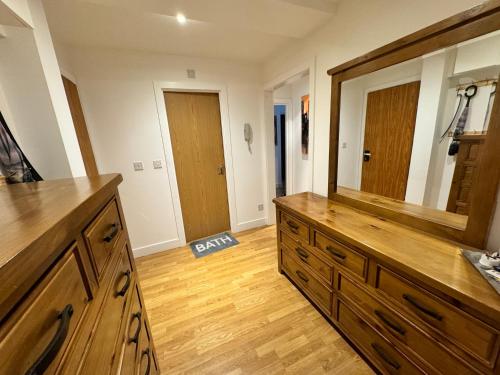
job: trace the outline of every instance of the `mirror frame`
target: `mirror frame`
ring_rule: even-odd
[[[328,199],[342,202],[385,218],[449,239],[479,248],[484,249],[494,213],[500,177],[500,95],[496,95],[493,103],[487,135],[477,169],[477,182],[471,190],[471,203],[466,228],[459,228],[432,220],[436,213],[445,211],[421,207],[420,211],[428,211],[430,215],[409,212],[401,201],[401,209],[377,203],[345,196],[337,192],[337,179],[340,115],[341,89],[342,82],[437,51],[500,29],[500,0],[490,0],[480,5],[434,24],[329,70],[332,82],[331,91],[330,141],[329,160]]]

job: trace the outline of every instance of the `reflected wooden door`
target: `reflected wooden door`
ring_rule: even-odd
[[[228,202],[222,136],[219,96],[215,93],[164,92],[164,94],[178,186],[180,197],[186,240],[190,241],[222,232],[230,228]]]
[[[373,193],[387,197],[401,200],[405,199],[409,169],[411,157],[420,85],[420,80],[410,83],[370,92],[367,98],[361,186],[362,191]]]

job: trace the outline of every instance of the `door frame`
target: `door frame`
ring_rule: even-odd
[[[292,125],[293,119],[293,108],[291,99],[274,99],[273,108],[273,115],[274,113],[274,105],[284,105],[286,108],[285,138],[285,153],[286,189],[287,195],[293,194],[293,157],[292,153],[293,137]],[[276,197],[276,184],[275,173],[274,178],[272,182],[275,188],[274,193],[275,194],[271,194],[273,199]],[[274,172],[276,169],[276,165],[274,165]]]
[[[311,163],[311,177],[310,184],[312,192],[315,192],[314,178],[315,140],[315,101],[316,63],[316,55],[302,63],[282,73],[277,75],[263,85],[263,104],[264,108],[263,115],[263,120],[264,130],[262,133],[262,140],[265,151],[265,168],[266,174],[264,190],[266,194],[265,199],[265,206],[266,224],[271,225],[276,223],[276,218],[273,200],[276,194],[275,179],[274,142],[274,127],[273,123],[274,109],[273,91],[294,76],[308,72],[309,76],[309,98],[310,102],[309,109],[309,156]],[[272,112],[273,116],[269,116]]]
[[[421,80],[421,74],[416,74],[394,81],[389,81],[384,83],[369,87],[364,90],[363,97],[362,116],[361,120],[360,141],[360,147],[357,160],[357,165],[356,186],[357,190],[361,190],[361,189],[363,158],[362,154],[363,154],[365,132],[366,120],[366,113],[368,97],[369,93],[380,90],[409,83],[416,81]],[[413,149],[412,154],[413,156]],[[410,162],[411,164],[411,157]]]
[[[155,97],[158,117],[168,177],[171,197],[173,203],[179,247],[186,245],[186,239],[179,192],[175,168],[174,159],[164,95],[165,92],[217,93],[219,96],[219,107],[221,118],[221,128],[226,171],[226,183],[228,200],[230,223],[230,231],[237,232],[235,190],[230,128],[228,99],[226,86],[222,84],[203,82],[192,82],[180,81],[176,82],[166,81],[154,81],[153,86]]]

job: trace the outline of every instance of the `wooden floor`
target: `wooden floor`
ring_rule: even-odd
[[[267,227],[235,235],[241,244],[196,260],[188,247],[181,248],[137,259],[140,281],[144,295],[146,307],[152,326],[152,333],[163,374],[372,374],[373,372],[337,332],[285,277],[277,272],[275,227]]]

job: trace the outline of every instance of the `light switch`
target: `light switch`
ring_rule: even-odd
[[[161,169],[162,167],[162,161],[160,160],[153,160],[153,168],[156,169]]]
[[[144,170],[144,166],[142,161],[137,161],[133,162],[133,165],[134,171],[140,171]]]
[[[342,149],[346,149],[347,147],[347,142],[342,142]]]

